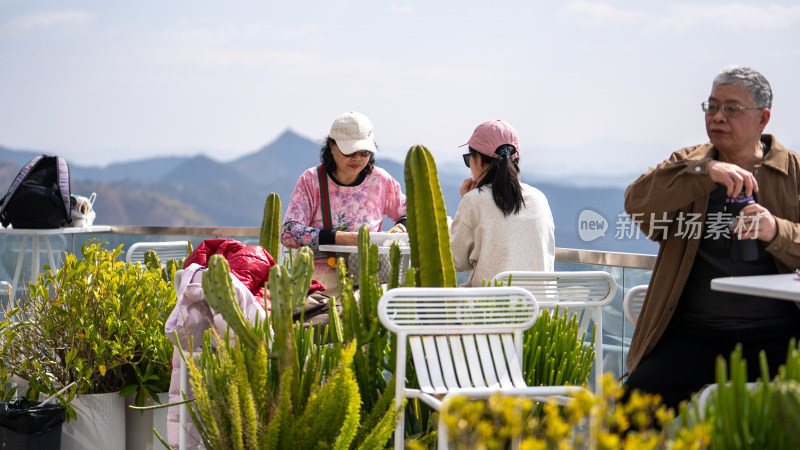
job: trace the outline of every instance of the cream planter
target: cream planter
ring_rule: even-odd
[[[150,450],[164,448],[155,436],[153,428],[157,430],[160,436],[165,440],[167,439],[167,407],[152,410],[142,411],[136,411],[127,407],[134,404],[135,394],[125,397],[126,450]],[[169,403],[169,393],[165,392],[157,395],[161,405]],[[148,400],[145,406],[152,406],[156,404],[152,400]]]
[[[66,450],[124,450],[126,443],[125,414],[125,398],[120,396],[118,392],[102,394],[85,394],[77,396],[71,403],[77,414],[77,418],[63,424],[62,430],[61,449]]]

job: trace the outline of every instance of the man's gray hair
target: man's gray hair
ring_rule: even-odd
[[[721,69],[713,80],[713,84],[730,85],[737,85],[745,87],[750,91],[751,98],[754,100],[758,107],[770,109],[772,104],[773,94],[769,83],[765,77],[760,73],[752,68],[730,65]]]

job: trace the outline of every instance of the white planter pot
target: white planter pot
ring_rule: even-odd
[[[125,426],[125,399],[116,392],[104,394],[86,394],[77,396],[71,404],[76,411],[77,418],[63,424],[61,448],[65,450],[124,450],[126,441]]]
[[[145,411],[136,411],[127,407],[134,404],[135,394],[125,397],[126,450],[148,450],[159,449],[163,447],[153,432],[153,427],[157,430],[160,436],[165,440],[167,439],[167,407]],[[161,393],[157,395],[161,404],[165,404],[169,403],[169,393]],[[155,405],[154,401],[148,400],[145,406],[151,406]]]

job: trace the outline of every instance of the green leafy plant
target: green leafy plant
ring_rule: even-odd
[[[122,246],[110,251],[93,238],[82,247],[80,260],[75,254],[67,254],[61,269],[43,272],[30,287],[30,296],[17,307],[7,312],[8,345],[2,356],[5,363],[30,383],[28,397],[33,398],[40,393],[50,395],[71,383],[75,383],[66,395],[66,401],[72,401],[76,394],[113,392],[122,391],[122,395],[136,393],[136,403],[140,404],[168,388],[172,345],[163,332],[165,322],[176,301],[172,284],[163,279],[160,266],[155,270],[139,264],[129,264],[119,261]],[[75,413],[68,409],[68,416]]]
[[[0,362],[0,401],[6,401],[14,398],[17,393],[17,387],[12,385],[11,378],[14,373],[13,368],[7,365],[3,362]],[[5,354],[8,350],[9,341],[12,336],[10,328],[11,323],[7,321],[2,321],[0,324],[0,356]]]

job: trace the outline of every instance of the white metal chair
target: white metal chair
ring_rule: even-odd
[[[537,300],[540,308],[545,309],[566,308],[578,314],[580,323],[580,332],[586,332],[592,319],[596,325],[594,348],[595,348],[595,386],[602,386],[603,364],[603,344],[602,307],[608,305],[613,299],[616,293],[617,285],[613,277],[605,271],[569,271],[555,272],[533,271],[505,271],[495,276],[493,281],[502,281],[504,285],[524,288],[533,294]]]
[[[396,386],[396,406],[400,406],[404,398],[417,398],[439,411],[442,405],[442,397],[448,394],[474,396],[485,396],[498,391],[504,394],[531,397],[543,401],[550,397],[568,395],[582,388],[571,386],[552,386],[530,387],[526,385],[522,372],[522,345],[523,331],[534,324],[539,314],[539,308],[532,294],[524,289],[516,287],[489,287],[485,288],[396,288],[385,293],[379,301],[378,316],[385,327],[397,335],[397,357],[394,378]],[[413,389],[406,386],[406,341],[409,345],[420,389]],[[402,449],[404,438],[404,419],[402,413],[395,429],[395,449]],[[440,448],[446,448],[448,438],[441,420],[439,426]]]
[[[144,262],[144,253],[150,250],[154,250],[158,255],[163,264],[170,259],[179,259],[188,256],[188,240],[180,241],[144,242],[138,242],[131,245],[126,252],[126,263],[137,262]]]
[[[631,288],[625,296],[623,300],[623,312],[626,319],[630,323],[635,326],[642,308],[648,285],[644,284],[645,285],[638,285]]]

